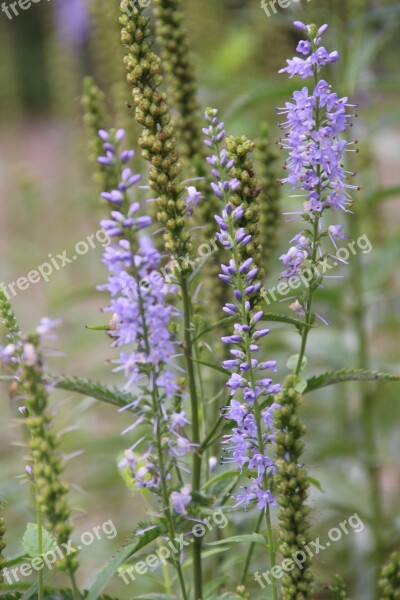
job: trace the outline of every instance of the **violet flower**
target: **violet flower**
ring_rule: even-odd
[[[120,144],[124,137],[124,131],[110,132],[102,130],[98,133],[104,144],[104,155],[98,161],[120,173],[120,182],[117,189],[100,195],[111,205],[110,217],[101,221],[101,227],[106,230],[113,242],[104,249],[103,261],[109,272],[108,282],[98,287],[110,294],[110,302],[104,310],[113,314],[108,331],[114,346],[121,349],[115,372],[122,371],[127,381],[126,388],[136,387],[136,398],[128,407],[134,415],[134,423],[123,432],[127,433],[141,426],[151,427],[151,434],[140,439],[140,444],[146,439],[146,451],[136,454],[133,447],[127,450],[120,464],[120,468],[129,468],[136,488],[150,488],[159,493],[168,478],[168,471],[193,449],[184,432],[185,426],[189,423],[183,411],[176,411],[175,404],[180,402],[181,391],[173,369],[173,358],[176,353],[170,327],[175,308],[168,302],[168,296],[176,288],[166,283],[158,272],[162,258],[148,235],[142,233],[151,225],[151,217],[141,214],[141,204],[129,194],[140,180],[140,175],[133,174],[127,164],[134,154],[131,150],[120,151]]]
[[[243,214],[243,206],[234,209],[229,200],[231,194],[241,185],[239,181],[229,177],[230,166],[225,148],[221,147],[225,135],[223,123],[218,120],[216,109],[209,109],[206,114],[208,126],[203,130],[207,137],[205,144],[215,152],[208,160],[215,180],[212,185],[215,194],[224,201],[224,207],[220,215],[214,217],[219,226],[218,238],[223,247],[230,252],[231,258],[228,264],[222,264],[219,278],[232,288],[232,301],[227,303],[223,309],[226,314],[235,318],[232,334],[223,336],[221,341],[229,347],[232,358],[223,361],[223,368],[233,372],[226,384],[230,391],[231,400],[229,405],[223,409],[222,416],[236,424],[231,434],[225,436],[225,452],[230,453],[230,458],[225,458],[225,462],[232,462],[240,471],[244,467],[254,473],[252,485],[245,492],[237,495],[237,505],[242,504],[246,507],[251,503],[256,503],[259,509],[265,510],[276,502],[269,488],[269,480],[275,469],[273,460],[269,456],[269,448],[273,431],[271,424],[271,415],[276,405],[262,409],[261,404],[280,391],[280,385],[275,384],[262,373],[266,370],[276,370],[276,361],[259,362],[256,357],[261,339],[269,334],[269,329],[257,329],[258,324],[262,318],[263,313],[254,308],[250,298],[260,290],[261,283],[253,284],[258,271],[251,257],[245,260],[241,258],[240,247],[246,246],[253,238],[237,225]]]
[[[295,26],[306,34],[307,39],[298,44],[297,51],[306,58],[296,57],[288,61],[288,65],[279,73],[288,73],[290,77],[298,76],[302,79],[313,78],[311,88],[305,86],[301,90],[294,92],[292,100],[279,110],[279,114],[285,116],[286,120],[281,126],[286,132],[286,137],[281,140],[282,148],[288,149],[289,157],[285,164],[287,175],[281,183],[289,183],[296,192],[294,198],[303,197],[303,206],[299,212],[289,213],[305,220],[306,228],[291,241],[296,243],[280,259],[285,268],[280,276],[287,278],[301,275],[303,269],[311,266],[316,274],[310,286],[315,288],[321,285],[322,278],[318,272],[318,263],[326,258],[327,254],[322,247],[322,240],[329,235],[336,249],[336,241],[345,239],[341,225],[332,225],[325,230],[321,224],[326,211],[349,212],[352,200],[349,192],[360,188],[349,183],[349,176],[355,175],[344,166],[348,153],[357,151],[352,148],[353,144],[342,137],[350,126],[349,120],[353,115],[348,113],[347,109],[357,106],[349,103],[347,97],[340,98],[326,81],[319,76],[320,71],[327,65],[340,59],[338,52],[328,52],[321,44],[323,35],[327,29],[326,24],[319,28],[296,21]],[[310,310],[307,300],[300,301],[301,307],[306,312]]]

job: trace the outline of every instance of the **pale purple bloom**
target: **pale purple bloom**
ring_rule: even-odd
[[[262,449],[260,444],[254,406],[258,399],[278,393],[280,385],[273,383],[271,379],[257,378],[259,363],[252,355],[259,350],[258,341],[268,335],[269,329],[256,329],[256,325],[263,318],[263,312],[253,310],[251,297],[260,290],[261,283],[253,283],[259,271],[251,257],[242,261],[237,260],[237,253],[231,252],[234,257],[229,260],[228,264],[222,264],[220,278],[232,289],[232,301],[223,306],[223,311],[227,314],[235,316],[236,322],[230,335],[224,335],[221,339],[223,343],[230,347],[230,353],[234,358],[224,360],[222,364],[225,369],[232,372],[226,384],[230,391],[230,403],[221,411],[224,418],[235,423],[231,434],[226,435],[223,443],[225,447],[224,462],[233,463],[239,470],[245,466],[254,472],[254,482],[250,489],[244,488],[245,492],[237,494],[237,506],[242,504],[246,507],[260,497],[264,498],[266,481],[275,468],[274,463],[268,455],[268,444],[272,432],[270,427],[266,428],[262,420]],[[242,185],[238,179],[230,177],[230,171],[234,163],[228,159],[226,150],[223,146],[223,124],[219,123],[216,109],[207,111],[206,116],[209,126],[203,130],[207,137],[206,143],[214,153],[208,160],[212,168],[212,174],[215,180],[211,185],[216,196],[221,199],[222,209],[220,215],[216,215],[215,219],[219,227],[217,238],[224,247],[230,250],[248,245],[252,238],[237,222],[244,216],[244,210],[242,206],[234,208],[230,202],[231,195]],[[260,368],[276,370],[276,361],[268,361]],[[257,502],[264,510],[266,500]]]
[[[317,82],[294,93],[291,102],[286,102],[284,107],[279,109],[279,114],[285,117],[282,127],[286,132],[286,137],[281,140],[282,148],[287,149],[289,154],[286,164],[287,175],[281,182],[289,184],[305,198],[299,217],[303,212],[306,222],[312,224],[321,218],[324,212],[329,209],[347,212],[351,199],[349,191],[358,187],[348,183],[349,173],[344,164],[351,144],[342,136],[350,126],[349,119],[353,116],[347,112],[347,108],[354,108],[355,104],[350,104],[347,97],[340,98],[324,79],[319,79],[318,75],[322,68],[340,59],[337,51],[329,52],[321,44],[321,36],[327,31],[327,24],[317,30],[317,37],[313,37],[315,29],[301,22],[295,22],[295,26],[306,33],[308,39],[299,41],[297,51],[303,55],[308,55],[306,59],[295,57],[288,61],[288,66],[280,71],[292,77],[296,75],[303,79],[317,77]],[[301,274],[304,263],[312,257],[311,240],[303,232],[291,241],[297,244],[279,258],[287,269],[282,272],[282,277],[288,278]],[[341,226],[331,226],[328,231],[333,242],[345,239]],[[318,222],[318,231],[322,223]]]

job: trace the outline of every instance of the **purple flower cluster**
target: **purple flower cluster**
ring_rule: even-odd
[[[246,507],[255,500],[259,509],[266,510],[267,506],[276,503],[268,487],[269,476],[274,472],[274,464],[268,453],[268,447],[273,441],[273,412],[277,404],[261,410],[260,403],[280,391],[280,387],[262,373],[266,370],[276,371],[277,361],[260,362],[256,357],[260,349],[259,341],[269,334],[269,329],[257,329],[257,325],[263,317],[263,312],[253,309],[249,298],[260,290],[261,283],[254,283],[258,270],[254,265],[252,257],[242,261],[240,254],[240,246],[246,246],[252,239],[236,222],[243,217],[243,209],[240,205],[234,209],[229,200],[230,194],[240,186],[240,181],[228,178],[230,166],[225,148],[220,148],[224,138],[223,123],[219,122],[216,109],[209,109],[206,114],[209,126],[203,130],[209,138],[205,141],[216,153],[207,159],[212,167],[212,174],[216,180],[212,186],[216,195],[224,200],[225,205],[220,216],[215,217],[219,227],[218,238],[224,248],[230,251],[232,257],[228,264],[222,264],[220,278],[232,288],[233,295],[232,302],[228,302],[222,310],[229,316],[234,317],[235,321],[232,334],[221,338],[223,343],[230,347],[231,358],[223,362],[223,367],[233,372],[227,383],[231,397],[230,403],[222,412],[226,419],[237,422],[231,434],[226,436],[224,444],[231,455],[229,462],[233,462],[239,469],[246,468],[255,473],[250,492],[238,495],[238,504],[244,503]]]
[[[320,72],[321,68],[331,63],[337,62],[340,58],[339,54],[336,50],[330,53],[321,45],[322,36],[328,29],[328,25],[323,25],[316,31],[312,25],[307,25],[297,20],[294,24],[297,28],[305,32],[310,39],[306,40],[301,40],[298,45],[296,50],[300,55],[307,56],[306,60],[296,57],[287,60],[287,67],[279,71],[279,73],[288,73],[291,78],[296,75],[304,79],[314,76],[316,72]]]
[[[177,398],[181,393],[175,374],[171,369],[175,352],[174,342],[169,328],[174,309],[167,301],[167,296],[176,288],[166,283],[158,272],[162,258],[149,237],[142,232],[151,225],[151,218],[140,214],[140,203],[130,198],[131,189],[141,180],[126,165],[135,153],[131,150],[119,152],[119,146],[124,136],[124,131],[108,132],[102,130],[98,133],[104,143],[104,156],[98,158],[100,163],[116,170],[121,175],[118,188],[101,195],[113,208],[108,219],[101,220],[101,227],[106,230],[113,242],[104,249],[103,261],[109,272],[108,283],[98,286],[100,290],[108,292],[111,297],[110,304],[103,310],[113,313],[108,333],[114,340],[114,346],[122,348],[115,371],[123,371],[127,380],[126,389],[135,386],[137,392],[135,400],[125,408],[133,411],[137,420],[122,433],[127,433],[142,425],[152,425],[153,432],[151,436],[144,436],[134,446],[127,450],[119,467],[129,469],[136,488],[149,488],[159,490],[161,483],[158,451],[155,441],[157,430],[162,440],[162,451],[168,455],[170,463],[175,464],[193,450],[183,430],[189,423],[184,412],[177,412],[164,401]],[[148,443],[145,452],[135,454],[134,449],[146,439]]]
[[[115,242],[105,248],[102,262],[107,266],[109,273],[108,282],[98,288],[103,291],[108,291],[111,297],[110,305],[103,310],[112,313],[111,332],[116,347],[129,346],[129,350],[121,352],[116,371],[123,370],[127,379],[127,388],[138,382],[148,371],[147,367],[151,366],[159,374],[156,384],[164,388],[166,395],[170,397],[178,390],[173,372],[164,369],[164,364],[170,364],[174,351],[174,346],[169,329],[173,308],[165,300],[171,288],[150,275],[160,267],[161,258],[148,236],[138,237],[138,232],[151,225],[151,218],[147,216],[140,216],[140,202],[129,200],[128,191],[139,182],[141,176],[132,174],[131,170],[123,165],[135,155],[133,151],[118,152],[118,146],[124,135],[123,130],[119,130],[113,135],[104,131],[98,132],[104,142],[105,156],[98,159],[103,165],[120,167],[121,175],[118,189],[100,195],[110,203],[118,206],[118,210],[112,210],[109,219],[101,220],[101,226]]]
[[[324,65],[340,60],[337,52],[328,53],[321,45],[321,37],[327,29],[326,24],[318,29],[314,26],[296,22],[296,26],[307,34],[309,39],[300,42],[296,50],[308,58],[304,59],[296,57],[288,62],[288,66],[279,72],[292,76],[297,75],[304,79],[312,76],[315,82],[311,91],[306,86],[293,94],[292,102],[287,102],[284,108],[279,109],[279,113],[287,118],[282,127],[287,133],[281,146],[289,151],[289,157],[285,164],[288,175],[282,180],[282,184],[289,183],[294,190],[301,190],[304,198],[303,209],[300,213],[292,213],[303,216],[307,223],[315,224],[318,220],[318,227],[321,228],[320,218],[325,210],[330,209],[336,212],[344,211],[348,213],[351,197],[348,190],[359,189],[348,183],[348,177],[355,174],[346,170],[344,166],[346,154],[352,151],[351,144],[341,137],[350,125],[349,120],[353,115],[347,113],[347,108],[356,106],[348,103],[347,97],[339,98],[326,81],[317,76]],[[293,240],[295,244],[280,259],[286,268],[281,277],[289,277],[300,274],[303,265],[313,254],[310,232],[306,229]],[[340,225],[334,225],[330,231],[331,240],[340,240],[345,238]]]

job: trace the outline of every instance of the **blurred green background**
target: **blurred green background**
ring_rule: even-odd
[[[400,4],[394,0],[313,0],[294,3],[268,18],[257,0],[185,0],[186,23],[194,53],[201,106],[218,106],[230,132],[258,137],[261,122],[269,122],[274,138],[280,137],[275,109],[287,99],[296,85],[276,73],[294,53],[297,36],[290,23],[295,19],[331,24],[326,43],[330,50],[337,48],[343,55],[333,74],[338,92],[360,103],[354,134],[360,141],[356,170],[363,190],[356,195],[354,220],[345,224],[351,236],[367,234],[373,246],[373,252],[353,258],[341,271],[343,280],[332,280],[319,295],[319,310],[333,325],[313,331],[308,353],[309,369],[314,373],[368,362],[370,367],[399,372],[400,311],[400,207],[400,109],[399,100]],[[0,12],[0,173],[1,187],[0,282],[10,283],[65,250],[72,255],[75,244],[97,231],[102,209],[91,177],[80,105],[82,76],[92,73],[105,92],[113,124],[127,126],[132,140],[137,135],[121,61],[115,0],[43,0],[11,20]],[[349,580],[352,598],[368,600],[376,567],[388,558],[390,551],[400,547],[400,392],[395,384],[371,385],[367,393],[358,385],[346,385],[308,396],[304,414],[308,429],[306,460],[311,476],[321,481],[322,491],[315,489],[311,498],[313,531],[323,539],[330,528],[357,511],[367,525],[364,533],[347,536],[315,560],[321,599],[329,597],[323,587],[338,571]],[[117,539],[95,543],[83,552],[80,584],[85,587],[102,564],[143,516],[143,503],[126,489],[116,469],[116,455],[130,444],[119,434],[126,426],[126,416],[88,399],[58,392],[53,395],[57,430],[63,431],[62,450],[65,455],[83,449],[81,456],[68,462],[67,478],[71,485],[77,535],[111,518],[118,531]],[[50,277],[18,293],[13,303],[23,329],[33,329],[41,315],[63,318],[59,342],[54,344],[52,371],[114,381],[108,360],[114,357],[106,336],[85,329],[85,325],[103,322],[99,312],[105,300],[94,288],[105,279],[100,245]],[[22,431],[14,424],[15,411],[5,386],[1,388],[0,476],[8,533],[8,555],[18,553],[26,522],[33,519],[28,489],[18,477],[23,471]],[[291,331],[275,326],[269,350],[285,364],[288,356],[298,351],[298,337]],[[144,577],[127,589],[115,576],[110,591],[126,599],[153,587]],[[277,259],[297,230],[296,224],[282,225],[270,285],[276,285],[279,269]],[[369,349],[363,357],[360,329],[365,324]],[[379,497],[371,496],[371,476],[378,479]],[[379,523],[373,524],[372,503],[379,502]],[[290,210],[291,200],[284,195],[281,208]],[[244,560],[232,552],[231,566]],[[262,559],[257,557],[253,568],[263,569]],[[373,465],[367,452],[373,442]]]

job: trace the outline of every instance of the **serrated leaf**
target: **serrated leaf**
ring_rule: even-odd
[[[120,566],[137,552],[160,536],[161,528],[155,525],[146,530],[142,531],[141,535],[132,542],[124,546],[105,566],[98,574],[94,582],[90,588],[87,596],[85,600],[97,600],[100,594],[108,584]]]
[[[51,534],[42,526],[42,547],[40,551],[38,544],[38,539],[39,529],[37,523],[28,523],[27,527],[22,539],[22,547],[26,554],[32,558],[39,557],[55,549],[56,547],[56,543]]]
[[[360,381],[400,381],[400,376],[398,375],[383,372],[358,369],[343,369],[335,371],[330,371],[308,379],[307,384],[306,393],[311,392],[324,387],[338,383]]]
[[[133,401],[133,396],[122,391],[116,387],[108,386],[98,382],[76,377],[50,375],[46,375],[47,382],[57,388],[87,396],[115,406],[122,407]]]
[[[264,538],[261,534],[253,533],[251,534],[247,534],[232,536],[228,538],[221,540],[210,542],[206,545],[213,546],[234,543],[256,543],[260,544],[265,547],[267,546]]]

